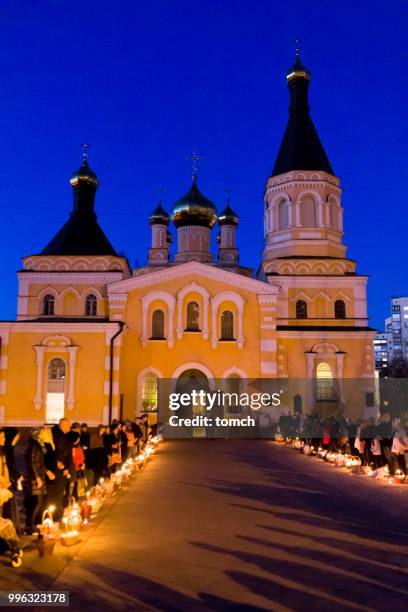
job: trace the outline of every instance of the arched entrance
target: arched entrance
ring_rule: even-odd
[[[187,369],[178,376],[175,389],[176,393],[183,394],[187,392],[190,396],[193,390],[199,392],[202,390],[207,393],[210,389],[210,385],[207,376],[201,371],[197,369]],[[205,399],[204,401],[200,401],[195,404],[192,403],[186,406],[181,406],[177,412],[177,415],[182,418],[190,418],[200,415],[206,415],[207,413]],[[194,437],[206,437],[206,429],[203,427],[193,427],[190,434]]]

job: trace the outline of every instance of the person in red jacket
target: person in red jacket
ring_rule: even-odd
[[[71,442],[72,446],[73,469],[72,478],[71,490],[70,494],[76,497],[82,497],[85,493],[83,489],[86,487],[84,469],[85,471],[85,454],[80,442],[80,433],[71,430],[68,435],[69,441]]]

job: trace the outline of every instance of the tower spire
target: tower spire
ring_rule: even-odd
[[[271,176],[274,176],[295,170],[318,170],[333,174],[332,168],[309,113],[308,90],[311,78],[311,73],[302,63],[300,57],[300,48],[297,40],[295,55],[295,62],[289,69],[286,76],[290,97],[289,118]]]

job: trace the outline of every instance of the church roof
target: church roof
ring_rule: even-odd
[[[73,212],[68,220],[48,244],[41,252],[42,255],[69,255],[73,256],[86,255],[90,256],[95,255],[108,255],[117,256],[117,253],[99,225],[95,214]]]
[[[41,255],[89,256],[104,255],[117,256],[117,253],[99,225],[94,209],[94,202],[98,181],[96,174],[90,168],[85,157],[81,166],[72,176],[70,181],[73,189],[74,201],[73,211],[68,220],[42,251]]]
[[[311,76],[309,71],[302,64],[298,54],[294,65],[288,70],[287,79],[290,96],[289,118],[275,163],[272,174],[274,176],[295,170],[318,170],[333,174],[333,170],[319,137],[309,112],[308,97],[308,89]]]

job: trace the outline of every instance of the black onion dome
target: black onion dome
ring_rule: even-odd
[[[211,228],[215,223],[217,219],[216,208],[214,203],[203,195],[200,191],[195,180],[194,180],[190,190],[174,204],[172,215],[172,219],[176,227],[195,225]]]
[[[154,209],[149,218],[149,221],[150,225],[160,224],[164,225],[168,225],[170,219],[169,215],[162,206],[160,202],[155,209]]]
[[[225,225],[238,225],[239,221],[239,217],[237,213],[232,209],[229,203],[228,203],[224,209],[220,214],[218,218],[218,222],[220,226]]]
[[[296,57],[294,64],[289,68],[287,72],[286,77],[288,81],[296,77],[301,77],[305,78],[310,81],[311,77],[311,73],[302,63],[298,54]]]
[[[87,160],[84,160],[82,165],[77,171],[73,173],[70,179],[70,182],[73,187],[79,186],[81,184],[85,184],[92,185],[97,189],[99,182],[97,175],[92,170],[89,166]]]

